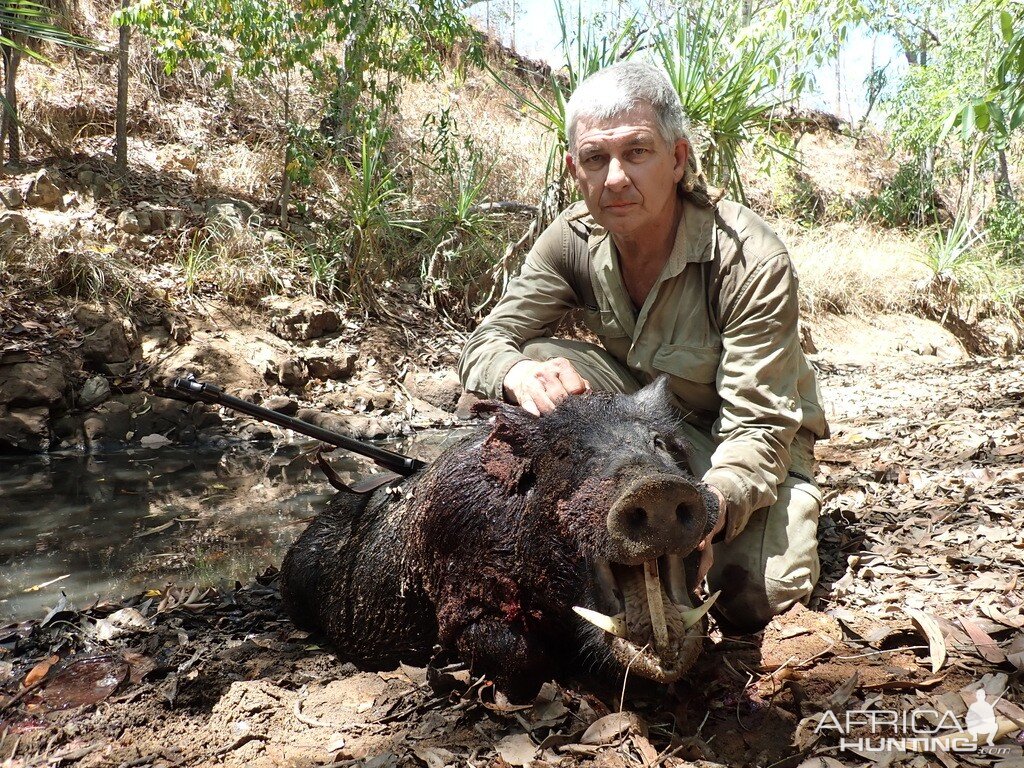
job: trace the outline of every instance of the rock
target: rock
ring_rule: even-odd
[[[366,384],[358,384],[350,393],[346,400],[347,406],[359,411],[368,411],[389,408],[394,402],[394,394],[389,390],[379,391]]]
[[[24,362],[0,366],[0,407],[20,407],[58,404],[63,400],[67,384],[62,366],[54,360],[33,362]]]
[[[279,353],[267,361],[264,375],[268,380],[277,382],[286,388],[293,389],[302,388],[309,380],[309,376],[302,361],[283,353]]]
[[[91,331],[110,321],[111,317],[107,313],[102,307],[96,304],[82,304],[75,308],[72,314],[77,323],[86,331]]]
[[[49,170],[44,168],[35,174],[30,180],[28,186],[28,192],[25,198],[28,205],[51,209],[55,209],[61,206],[64,192],[57,183],[54,175]]]
[[[267,399],[264,403],[264,407],[287,416],[292,416],[296,414],[299,408],[297,402],[285,396],[274,396]]]
[[[86,360],[105,372],[117,375],[123,375],[142,359],[140,342],[133,326],[127,321],[112,319],[86,334],[81,350]]]
[[[18,187],[10,186],[0,187],[0,202],[9,209],[17,209],[22,207],[25,201],[21,191]]]
[[[413,426],[421,427],[427,427],[447,423],[451,418],[451,413],[434,406],[430,403],[418,398],[413,398],[412,402],[413,410],[412,422]]]
[[[454,412],[463,392],[462,386],[457,374],[452,369],[435,373],[410,371],[402,382],[412,397],[418,398],[448,413]]]
[[[107,379],[103,376],[94,376],[86,381],[78,395],[78,405],[82,408],[89,408],[99,404],[109,398],[111,393],[110,385]]]
[[[357,439],[369,439],[386,436],[388,432],[377,419],[360,415],[342,416],[328,413],[315,409],[300,409],[297,414],[298,418],[311,424]]]
[[[152,373],[152,379],[161,381],[193,373],[201,380],[213,382],[233,393],[239,390],[260,391],[267,386],[263,375],[264,363],[258,363],[259,367],[247,358],[246,350],[229,340],[208,332],[197,332],[192,340],[167,356],[159,359]]]
[[[210,199],[205,205],[206,224],[209,230],[216,235],[226,237],[244,231],[248,226],[255,213],[254,207],[243,201],[231,199]]]
[[[0,213],[0,252],[6,252],[20,240],[27,238],[29,235],[29,227],[27,219],[21,214],[5,211]]]
[[[352,373],[355,367],[356,355],[354,351],[316,347],[310,347],[303,351],[302,356],[310,377],[320,380],[343,380],[348,378]]]
[[[125,442],[129,431],[132,431],[131,416],[131,410],[126,403],[115,400],[109,400],[98,407],[83,423],[83,430],[88,450],[98,450],[115,443]]]
[[[120,213],[117,220],[117,227],[128,234],[141,234],[143,231],[143,226],[138,216],[134,210],[125,210]]]
[[[182,227],[185,221],[184,211],[173,207],[157,206],[147,202],[141,202],[135,209],[137,215],[147,217],[149,223],[144,231],[153,232],[168,229],[176,229]]]
[[[342,320],[337,312],[322,301],[309,297],[303,297],[296,299],[274,296],[263,300],[263,305],[271,312],[270,330],[281,338],[288,340],[306,340],[318,338],[339,328]]]
[[[51,443],[51,435],[49,427],[49,409],[43,406],[6,411],[0,407],[0,452],[11,449],[36,453],[47,452]]]
[[[84,417],[80,414],[68,414],[51,422],[52,436],[50,449],[86,451],[87,447],[83,430]]]

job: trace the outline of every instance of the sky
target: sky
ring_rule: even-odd
[[[906,70],[905,60],[892,37],[876,35],[862,26],[852,32],[840,54],[837,81],[836,64],[830,64],[814,73],[817,91],[802,98],[801,105],[831,112],[847,120],[858,121],[868,108],[865,81],[871,70],[873,52],[876,67],[888,65],[887,75],[892,83]],[[556,64],[561,61],[559,28],[553,0],[492,0],[473,5],[468,13],[483,24],[489,15],[492,29],[496,29],[506,44],[512,44],[522,54]],[[585,13],[601,13],[616,4],[614,0],[579,0]],[[514,29],[508,18],[514,7],[517,20]],[[871,116],[873,122],[878,120],[877,107]]]

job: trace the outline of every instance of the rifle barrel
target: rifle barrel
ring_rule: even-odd
[[[228,394],[216,385],[201,382],[190,376],[174,379],[172,386],[195,399],[229,408],[259,419],[367,457],[379,465],[403,475],[408,476],[425,467],[426,463],[417,459],[380,448],[287,415],[282,414]]]

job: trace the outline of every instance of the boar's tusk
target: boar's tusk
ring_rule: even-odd
[[[628,634],[625,619],[625,613],[612,617],[583,607],[575,606],[572,608],[580,617],[601,629],[620,638],[627,638]]]
[[[657,560],[653,559],[644,562],[644,572],[648,607],[651,619],[655,646],[658,651],[662,652],[668,649],[668,632],[666,622]]]
[[[708,611],[716,601],[721,591],[719,590],[712,595],[701,605],[693,609],[682,611],[681,614],[685,629],[688,629],[697,623]]]
[[[686,582],[682,558],[678,555],[667,555],[665,558],[666,581],[668,586],[669,596],[674,603],[679,604],[688,603],[686,595]]]

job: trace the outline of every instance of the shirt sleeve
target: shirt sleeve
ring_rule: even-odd
[[[579,301],[564,272],[567,228],[562,214],[540,236],[527,256],[521,271],[509,284],[505,293],[491,312],[468,338],[459,361],[459,375],[464,388],[483,397],[503,399],[503,381],[507,373],[516,363],[529,358],[521,352],[524,343],[534,338],[552,335],[565,314],[578,305]]]
[[[802,419],[798,386],[801,350],[799,342],[797,280],[787,252],[782,251],[754,263],[750,271],[741,277],[735,292],[722,290],[719,323],[722,335],[722,355],[715,382],[723,403],[714,429],[720,440],[704,480],[722,491],[727,503],[726,541],[731,541],[742,531],[754,511],[771,505],[777,499],[777,487],[785,479],[790,462],[790,448]]]

